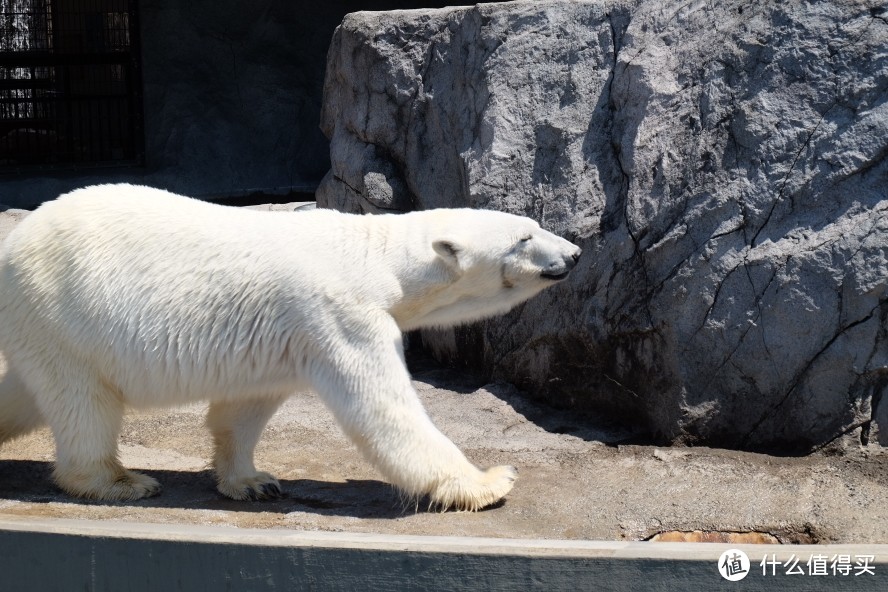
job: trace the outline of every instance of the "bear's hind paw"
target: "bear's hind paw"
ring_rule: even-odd
[[[55,475],[56,482],[63,490],[72,495],[84,498],[105,501],[133,501],[157,495],[162,489],[160,483],[155,479],[141,473],[120,468],[113,471],[113,476],[104,471],[95,474],[78,471],[65,471],[56,466]]]

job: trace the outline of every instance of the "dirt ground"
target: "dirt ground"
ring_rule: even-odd
[[[160,480],[165,489],[159,496],[138,502],[106,503],[75,500],[58,491],[49,479],[54,446],[46,429],[0,447],[0,516],[23,516],[332,531],[554,539],[623,540],[668,539],[803,543],[888,543],[888,453],[876,446],[864,448],[846,443],[809,457],[787,458],[704,448],[666,448],[626,443],[637,441],[630,427],[605,424],[527,402],[507,384],[473,384],[469,378],[424,362],[414,371],[415,385],[434,422],[478,465],[513,464],[521,470],[515,488],[502,505],[479,513],[428,513],[423,506],[407,505],[353,449],[315,394],[296,394],[273,418],[257,451],[257,466],[280,478],[286,498],[269,502],[236,502],[220,497],[206,468],[211,450],[202,406],[128,415],[121,439],[121,456],[127,467],[141,469]],[[0,239],[23,213],[0,212]]]

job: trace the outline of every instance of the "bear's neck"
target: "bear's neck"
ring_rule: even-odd
[[[432,249],[433,238],[428,235],[427,226],[420,219],[425,212],[416,212],[407,214],[375,216],[371,247],[383,260],[382,268],[388,271],[389,276],[384,305],[403,332],[437,324],[433,321],[427,321],[438,311],[452,304],[459,297],[452,288],[457,279],[454,273]]]

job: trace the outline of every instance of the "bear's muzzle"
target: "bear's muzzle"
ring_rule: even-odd
[[[582,253],[581,249],[578,246],[575,251],[565,256],[559,261],[555,261],[551,263],[545,268],[541,274],[543,278],[555,281],[559,281],[565,279],[576,265]]]

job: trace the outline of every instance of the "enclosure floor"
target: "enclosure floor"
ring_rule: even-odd
[[[519,480],[504,504],[478,513],[428,512],[422,503],[407,503],[358,455],[315,394],[294,395],[271,421],[257,451],[257,466],[279,477],[286,497],[278,501],[236,502],[220,497],[206,468],[211,451],[202,406],[128,416],[120,442],[123,463],[158,478],[165,487],[159,496],[135,502],[104,503],[75,500],[60,492],[50,480],[53,444],[47,429],[9,443],[0,449],[0,516],[51,517],[142,522],[398,534],[454,535],[537,539],[642,540],[667,531],[671,540],[713,539],[711,534],[675,534],[683,532],[760,532],[751,539],[806,543],[888,543],[888,456],[880,448],[837,447],[830,452],[799,458],[786,458],[705,448],[670,448],[617,443],[632,440],[633,434],[621,425],[594,425],[595,421],[528,403],[503,384],[479,387],[448,371],[425,368],[416,374],[415,386],[434,421],[478,465],[511,464],[520,468]]]

